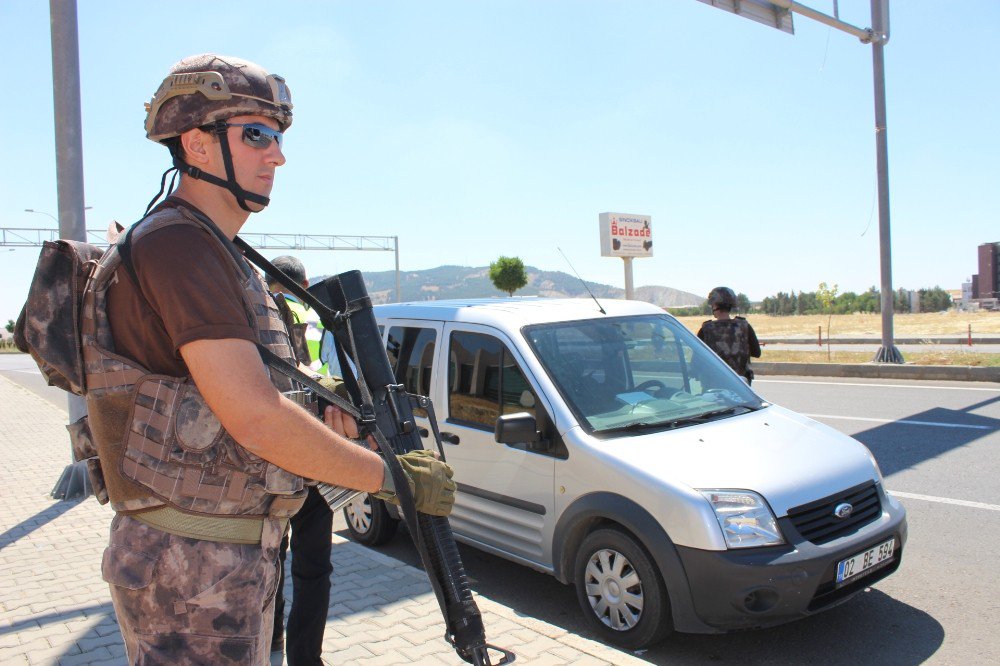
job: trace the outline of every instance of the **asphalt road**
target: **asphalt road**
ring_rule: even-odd
[[[1000,385],[982,383],[852,380],[768,377],[753,384],[762,397],[810,416],[862,441],[873,451],[885,476],[887,488],[901,498],[908,510],[909,538],[901,569],[844,605],[801,621],[771,629],[723,635],[674,635],[661,645],[634,655],[654,664],[921,664],[1000,663],[1000,638],[992,627],[1000,615],[1000,583],[995,558],[1000,530]],[[572,589],[544,575],[465,546],[459,547],[475,592],[520,613],[589,637]],[[66,410],[65,394],[46,386],[28,356],[0,354],[0,375],[7,376]],[[403,529],[381,552],[419,567],[419,561]],[[337,516],[335,530],[344,531],[343,517]],[[489,637],[502,645],[502,636]]]

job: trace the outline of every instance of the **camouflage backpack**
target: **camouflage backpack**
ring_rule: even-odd
[[[88,279],[96,267],[105,250],[93,244],[68,240],[44,242],[29,290],[28,297],[15,325],[14,340],[18,349],[31,355],[49,384],[78,395],[84,395],[85,378],[80,329],[80,314],[84,289]]]

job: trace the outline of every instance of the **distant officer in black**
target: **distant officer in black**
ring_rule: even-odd
[[[703,323],[697,334],[714,352],[750,384],[755,376],[750,366],[750,357],[758,358],[762,355],[759,342],[753,329],[744,317],[731,317],[731,311],[737,304],[737,299],[733,290],[727,287],[718,287],[709,292],[708,301],[712,309],[714,320],[708,320]]]

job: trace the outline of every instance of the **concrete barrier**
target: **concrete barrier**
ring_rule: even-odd
[[[757,376],[779,375],[842,377],[889,379],[938,380],[1000,382],[1000,367],[952,366],[937,366],[902,364],[878,364],[874,363],[856,364],[766,362],[753,362],[752,367]]]

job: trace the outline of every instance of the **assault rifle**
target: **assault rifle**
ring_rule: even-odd
[[[354,404],[349,403],[258,345],[264,363],[320,398],[320,415],[324,401],[337,405],[358,419],[362,439],[369,434],[373,435],[392,475],[403,516],[416,545],[436,596],[446,624],[445,638],[464,661],[480,666],[499,666],[514,662],[515,654],[487,643],[482,617],[473,598],[448,519],[417,512],[406,475],[395,456],[423,447],[413,414],[415,406],[427,410],[438,449],[444,457],[431,403],[428,398],[406,393],[403,385],[397,383],[384,347],[361,273],[354,270],[331,277],[307,291],[285,275],[237,236],[235,242],[247,258],[259,266],[317,313],[325,329],[333,334],[345,384]],[[319,488],[331,506],[341,505],[355,493],[327,486]],[[500,661],[492,662],[490,651],[501,653]]]

